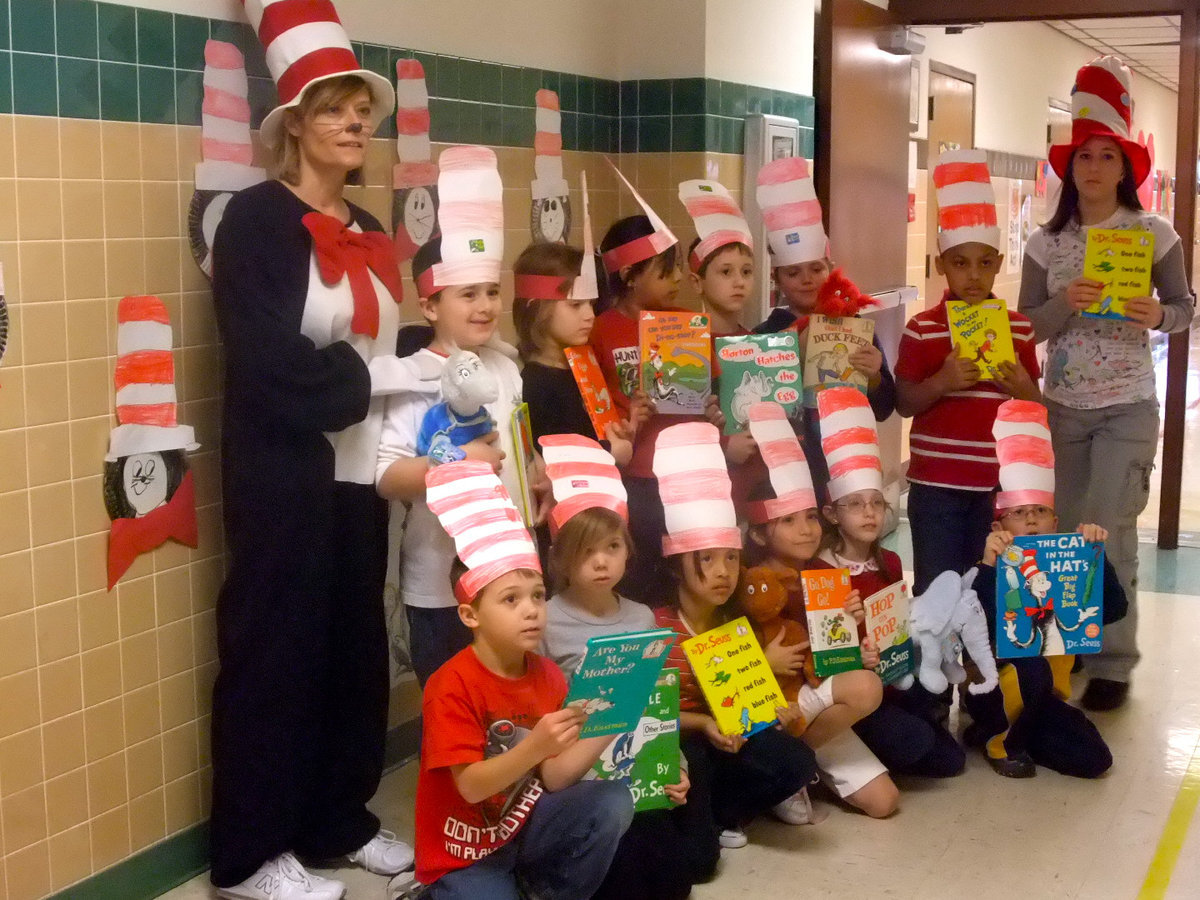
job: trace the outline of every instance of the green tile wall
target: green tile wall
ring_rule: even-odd
[[[611,152],[721,151],[742,152],[744,115],[759,112],[791,116],[801,121],[805,153],[812,156],[814,111],[811,97],[742,84],[699,78],[616,81],[358,42],[353,47],[366,68],[393,79],[397,59],[414,56],[424,63],[431,100],[431,138],[436,141],[530,147],[533,141],[534,93],[542,86],[559,92],[565,149]],[[204,42],[210,37],[235,43],[246,57],[253,122],[256,126],[277,100],[256,36],[249,25],[86,0],[0,0],[0,113],[9,113],[193,125],[200,123]],[[380,137],[394,137],[394,121],[389,118],[380,129]],[[20,16],[9,14],[20,3]]]

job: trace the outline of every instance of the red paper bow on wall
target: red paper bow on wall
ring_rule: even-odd
[[[120,518],[112,520],[108,558],[108,587],[110,591],[139,555],[156,548],[171,538],[193,548],[198,546],[193,475],[188,470],[170,501],[139,518]]]
[[[348,275],[354,304],[351,331],[377,338],[379,323],[378,299],[368,272],[373,272],[390,292],[396,303],[401,301],[403,294],[401,277],[395,258],[393,244],[384,233],[376,232],[354,232],[332,216],[310,211],[301,220],[312,236],[321,278],[326,285],[335,285]]]

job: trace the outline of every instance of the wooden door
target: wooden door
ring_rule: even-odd
[[[928,84],[929,117],[928,121],[927,172],[926,282],[924,293],[925,307],[930,308],[938,303],[943,295],[944,279],[937,274],[932,258],[937,254],[937,203],[931,174],[940,154],[947,149],[974,148],[975,83],[973,74],[931,61]]]

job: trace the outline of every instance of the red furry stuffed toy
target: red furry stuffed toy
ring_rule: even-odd
[[[847,278],[841,268],[836,268],[830,275],[818,293],[814,309],[816,313],[831,317],[842,317],[855,316],[862,308],[877,305],[877,301],[861,293],[853,282]]]

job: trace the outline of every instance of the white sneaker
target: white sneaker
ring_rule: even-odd
[[[344,883],[308,873],[292,853],[285,853],[265,863],[249,878],[238,885],[226,888],[218,888],[216,896],[232,900],[341,900],[346,890]]]
[[[806,787],[773,807],[772,811],[776,817],[787,824],[795,825],[816,824],[811,802]]]
[[[745,847],[748,843],[748,839],[744,831],[739,828],[730,828],[721,830],[719,837],[719,843],[721,847],[729,849],[735,849]]]
[[[374,874],[393,876],[412,868],[415,858],[413,848],[399,840],[394,833],[381,829],[373,838],[357,850],[346,856],[349,861]]]

